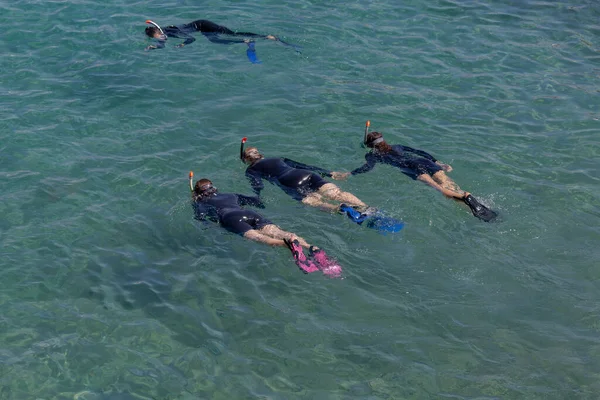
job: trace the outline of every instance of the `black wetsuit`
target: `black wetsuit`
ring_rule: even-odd
[[[263,178],[274,184],[278,185],[287,193],[297,200],[301,200],[309,194],[319,190],[319,188],[328,183],[320,176],[326,176],[331,177],[330,171],[317,167],[307,165],[285,158],[265,158],[255,163],[246,169],[246,174],[256,194],[260,194],[260,192],[264,187]]]
[[[249,32],[236,32],[208,20],[197,20],[190,23],[178,26],[170,25],[163,29],[164,33],[169,37],[185,39],[182,45],[187,45],[193,43],[196,39],[189,33],[200,32],[211,42],[225,44],[240,43],[244,41],[243,39],[224,39],[219,37],[220,34],[235,36],[240,36],[254,38],[266,38],[267,35],[261,35]],[[165,41],[159,40],[156,47],[161,48],[165,46]]]
[[[206,197],[195,200],[193,204],[196,218],[200,220],[207,218],[215,222],[220,222],[223,227],[232,232],[242,235],[248,231],[254,229],[259,230],[265,226],[273,223],[271,222],[253,210],[247,210],[240,207],[242,206],[249,205],[264,209],[264,205],[258,197],[248,196],[232,193],[216,193]]]
[[[443,169],[436,163],[437,160],[427,152],[400,145],[392,145],[393,152],[383,154],[378,152],[377,150],[373,150],[365,155],[366,163],[362,166],[352,171],[351,174],[354,175],[370,171],[378,162],[388,164],[400,168],[403,173],[415,179],[420,175],[425,174],[432,175]]]

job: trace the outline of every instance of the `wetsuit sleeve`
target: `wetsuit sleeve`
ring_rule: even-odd
[[[424,151],[416,149],[406,146],[401,146],[403,151],[410,152],[421,156],[434,162],[438,161],[438,160],[428,153]]]
[[[351,175],[354,175],[363,173],[367,172],[371,170],[375,167],[376,163],[377,162],[376,157],[373,153],[370,152],[365,155],[366,163],[362,166],[352,171],[351,170]]]
[[[246,171],[246,176],[250,182],[252,188],[255,193],[259,196],[261,191],[264,187],[264,184],[262,180],[261,174],[252,170],[249,167]]]
[[[161,49],[165,47],[165,41],[163,40],[157,40],[156,44],[150,45],[147,48],[146,46],[146,50],[148,50]]]
[[[195,219],[202,221],[206,221],[207,218],[212,221],[216,221],[216,216],[213,207],[209,207],[205,204],[197,201],[192,204],[194,211]]]
[[[322,176],[330,177],[332,176],[331,171],[326,170],[322,168],[308,165],[301,163],[295,161],[287,158],[283,158],[284,163],[293,168],[301,169],[306,170],[313,172],[315,172]]]
[[[263,209],[265,208],[265,206],[258,196],[247,196],[239,194],[237,194],[238,202],[239,205],[242,206],[248,205]]]
[[[176,36],[174,36],[181,39],[185,39],[186,40],[182,43],[177,46],[180,46],[188,45],[192,43],[196,40],[193,36],[183,32],[178,32]]]

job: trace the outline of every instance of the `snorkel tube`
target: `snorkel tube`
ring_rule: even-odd
[[[192,193],[194,192],[193,181],[193,175],[194,177],[193,171],[190,171],[189,174],[189,183],[190,189]]]
[[[244,161],[244,146],[247,140],[247,137],[243,137],[241,140],[240,149],[240,159],[243,163]]]
[[[366,146],[367,142],[367,136],[369,132],[370,122],[370,120],[367,120],[365,126],[364,137],[363,141],[363,145]]]
[[[154,26],[158,29],[159,29],[161,33],[161,37],[160,40],[167,40],[167,36],[166,35],[162,29],[158,24],[151,20],[146,20],[145,22]]]

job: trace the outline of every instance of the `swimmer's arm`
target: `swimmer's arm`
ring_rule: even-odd
[[[251,170],[247,169],[246,172],[246,176],[250,182],[251,186],[253,190],[257,195],[258,196],[260,196],[260,193],[264,187],[264,184],[261,177],[260,173],[256,173]]]
[[[266,207],[265,206],[258,196],[247,196],[239,194],[237,194],[238,198],[238,204],[241,206],[249,205],[255,207],[264,209]]]
[[[454,169],[448,164],[442,163],[442,162],[438,160],[434,162],[441,167],[445,172],[450,172]]]
[[[209,207],[205,204],[198,202],[194,202],[193,205],[194,210],[195,218],[196,219],[205,223],[207,218],[208,219],[214,222],[216,218],[212,209],[212,207]]]
[[[145,48],[146,51],[157,49],[161,49],[165,47],[165,41],[163,40],[158,40],[155,45],[150,45]]]
[[[416,149],[406,146],[401,146],[403,151],[411,152],[415,154],[419,155],[434,162],[435,162],[438,160],[435,158],[430,154],[424,151]]]
[[[259,242],[267,244],[273,246],[286,246],[284,241],[280,239],[275,239],[271,237],[265,235],[256,230],[253,229],[246,232],[243,236],[248,239]]]
[[[321,175],[321,176],[332,177],[332,171],[329,171],[319,167],[312,166],[305,164],[297,162],[293,160],[287,158],[283,158],[284,163],[293,168],[294,168],[311,171],[311,172],[315,172]]]
[[[376,163],[377,162],[376,157],[373,153],[370,152],[365,155],[366,163],[362,166],[350,172],[351,175],[355,175],[367,172],[371,170],[375,167]]]
[[[196,40],[193,36],[189,35],[186,33],[182,32],[178,32],[177,36],[174,36],[181,39],[185,39],[185,41],[184,42],[177,45],[176,47],[182,47],[186,45],[188,45],[192,43]]]

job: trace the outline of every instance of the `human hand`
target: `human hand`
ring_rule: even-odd
[[[185,43],[182,43],[175,46],[176,47],[180,48],[185,46]]]
[[[332,179],[337,180],[344,180],[350,176],[350,172],[340,172],[332,171],[331,174]]]
[[[266,39],[273,40],[278,40],[277,37],[276,37],[272,35],[268,35],[267,34]]]
[[[148,46],[143,50],[148,51],[154,49],[158,48],[157,47],[153,45],[150,45]]]
[[[436,161],[436,165],[437,164],[446,172],[451,172],[453,169],[450,165],[442,163],[443,162]]]

